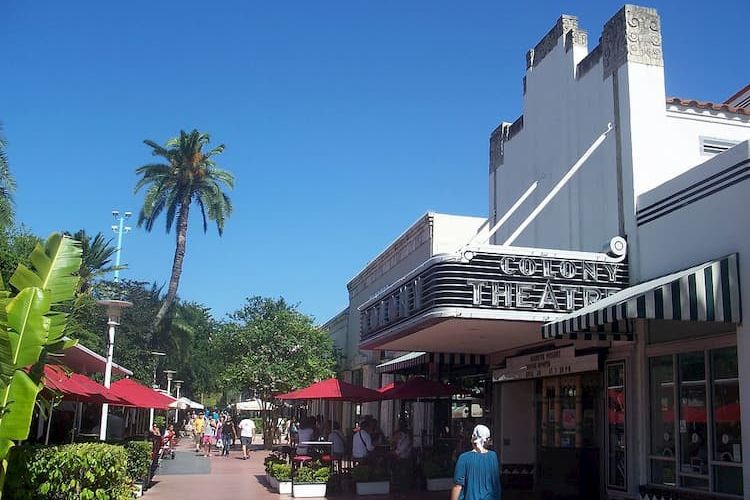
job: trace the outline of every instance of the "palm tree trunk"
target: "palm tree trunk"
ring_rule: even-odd
[[[165,298],[154,320],[153,327],[155,332],[173,303],[176,297],[184,259],[186,250],[186,238],[188,227],[188,221],[190,205],[190,199],[181,201],[178,216],[176,245],[171,275],[168,290]]]

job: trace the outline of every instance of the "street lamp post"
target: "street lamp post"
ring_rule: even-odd
[[[125,220],[132,216],[131,212],[127,211],[126,210],[122,216],[118,210],[113,210],[112,215],[118,223],[111,226],[112,229],[117,235],[116,258],[114,274],[114,281],[119,282],[119,269],[121,261],[121,257],[122,241],[123,235],[131,230],[132,228],[124,225]]]
[[[106,307],[108,319],[107,354],[105,369],[105,375],[104,386],[109,390],[111,383],[111,376],[113,360],[113,354],[115,331],[115,327],[120,325],[120,317],[123,309],[134,305],[130,302],[119,300],[100,300],[96,303]],[[102,406],[100,429],[100,440],[106,440],[108,416],[108,404],[104,403]]]
[[[157,351],[151,351],[150,353],[153,357],[153,374],[152,389],[158,389],[157,378],[157,362],[158,358],[162,356],[166,356],[166,353]],[[149,431],[153,428],[155,411],[152,407],[149,411]]]
[[[163,372],[167,377],[167,393],[170,397],[171,395],[171,386],[174,375],[177,372],[173,370],[164,370]],[[166,424],[168,424],[169,413],[167,410],[166,417]]]
[[[182,380],[175,380],[174,382],[176,390],[176,398],[178,401],[180,397],[180,393],[181,385],[182,385],[184,381]],[[175,418],[174,422],[177,424],[179,421],[179,406],[176,406],[175,411]]]

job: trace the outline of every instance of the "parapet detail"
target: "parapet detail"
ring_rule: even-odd
[[[508,133],[511,123],[503,122],[490,134],[490,147],[489,156],[490,160],[489,169],[490,173],[500,166],[504,163],[504,144],[508,137]]]
[[[491,134],[490,139],[490,160],[489,171],[492,172],[504,163],[504,151],[505,143],[511,139],[523,129],[524,123],[523,115],[521,115],[512,124],[505,122],[501,123]]]
[[[570,51],[574,46],[588,47],[588,35],[586,31],[575,27],[566,33],[565,38],[565,44],[564,42],[566,52]]]
[[[568,32],[578,27],[578,21],[577,17],[568,15],[562,15],[551,29],[540,41],[535,47],[527,52],[527,70],[538,65],[544,58],[548,54],[552,51],[561,37],[566,36]]]
[[[660,27],[660,19],[655,9],[631,5],[626,5],[605,24],[600,44],[603,52],[603,77],[607,78],[618,68],[628,62],[638,63],[655,66],[663,66],[662,41]]]

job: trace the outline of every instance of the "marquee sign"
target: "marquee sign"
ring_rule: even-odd
[[[518,253],[511,253],[511,249],[499,247],[503,252],[484,251],[466,252],[460,257],[434,259],[403,278],[360,307],[362,340],[432,309],[442,307],[557,313],[571,312],[608,296],[626,287],[628,283],[628,267],[623,258],[609,258],[604,254],[524,249]]]
[[[575,350],[573,346],[568,347],[522,356],[513,357],[506,360],[506,367],[494,370],[492,376],[493,382],[504,382],[527,379],[564,375],[599,370],[599,355],[595,353],[580,356],[576,356]]]

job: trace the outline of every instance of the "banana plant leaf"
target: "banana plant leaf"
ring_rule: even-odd
[[[10,383],[2,390],[0,402],[4,407],[4,412],[0,418],[0,439],[22,440],[28,437],[36,398],[43,386],[33,381],[24,371],[19,370],[14,373]]]

